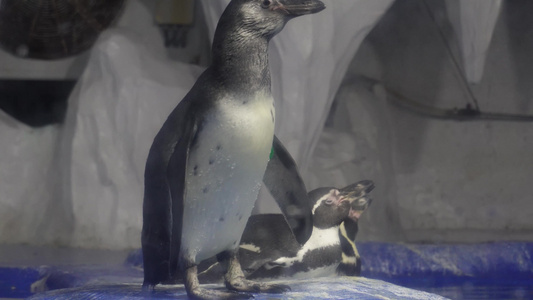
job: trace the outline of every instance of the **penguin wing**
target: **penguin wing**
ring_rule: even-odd
[[[303,244],[309,239],[312,231],[312,208],[308,200],[306,187],[298,171],[295,161],[278,138],[274,135],[273,146],[273,154],[268,164],[263,179],[264,183],[278,204],[286,219],[298,243]]]
[[[196,132],[196,120],[187,113],[191,103],[185,99],[172,112],[155,138],[149,153],[145,170],[145,187],[143,207],[143,218],[142,241],[144,272],[144,286],[154,286],[159,283],[170,280],[176,274],[178,265],[178,256],[180,248],[183,207],[183,196],[185,185],[186,165],[191,141]]]
[[[171,277],[177,275],[178,263],[178,256],[180,252],[183,215],[183,211],[185,191],[185,184],[186,168],[191,144],[197,132],[197,125],[190,117],[183,128],[183,135],[177,143],[167,168],[167,178],[170,190],[171,198],[171,208],[172,220],[170,252],[170,273]]]

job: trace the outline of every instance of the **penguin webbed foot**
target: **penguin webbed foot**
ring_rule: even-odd
[[[142,288],[142,292],[145,293],[153,293],[155,290],[155,285],[153,284],[143,283]]]
[[[278,284],[271,284],[249,280],[248,280],[243,277],[231,278],[233,279],[226,280],[226,287],[231,290],[242,292],[265,293],[279,294],[292,290],[288,285]]]
[[[220,259],[224,263],[228,263],[227,271],[224,277],[226,286],[230,290],[242,292],[263,293],[272,293],[279,294],[290,290],[290,286],[279,284],[270,284],[261,282],[257,282],[250,280],[246,279],[242,271],[241,266],[235,254],[231,256]]]
[[[230,300],[237,299],[250,299],[254,298],[252,294],[240,293],[230,291],[226,291],[206,289],[199,287],[187,292],[190,299],[199,299],[203,300],[218,299],[226,299]]]
[[[184,278],[184,282],[188,297],[192,299],[200,299],[204,300],[213,299],[249,299],[254,297],[250,294],[241,293],[237,293],[232,291],[228,291],[214,290],[201,288],[199,283],[197,269],[196,265],[186,269]]]

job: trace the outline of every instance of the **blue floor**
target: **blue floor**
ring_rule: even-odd
[[[433,278],[421,278],[417,279],[411,278],[402,280],[389,280],[389,282],[419,290],[437,294],[452,299],[478,300],[493,299],[533,299],[533,279],[529,278],[516,279],[510,278],[511,279],[502,278],[497,280],[460,278],[450,279],[443,281],[436,280]]]
[[[533,299],[533,243],[493,243],[466,245],[414,245],[375,243],[358,243],[358,248],[363,260],[362,276],[379,279],[402,286],[437,294],[452,299]]]
[[[362,278],[346,277],[330,277],[301,281],[286,281],[282,282],[291,286],[291,291],[281,294],[254,294],[254,299],[262,300],[273,299],[343,299],[376,300],[390,299],[397,300],[444,300],[445,298],[432,294],[396,286],[382,281]],[[188,299],[183,286],[159,286],[154,293],[143,293],[138,285],[115,285],[102,285],[55,291],[35,295],[29,299],[34,300],[63,299],[89,299],[93,300],[102,299],[110,300],[121,299]],[[218,289],[225,290],[222,285],[208,285],[208,289]]]
[[[499,243],[468,245],[412,245],[377,243],[358,243],[358,248],[363,260],[362,277],[382,280],[400,286],[440,295],[452,299],[533,299],[533,243]],[[126,262],[124,252],[114,255],[84,250],[61,249],[59,257],[54,258],[55,249],[23,251],[11,249],[11,257],[18,257],[14,262],[0,245],[0,298],[24,298],[35,295],[34,299],[55,299],[68,288],[78,288],[77,292],[83,291],[88,298],[96,299],[93,293],[106,288],[106,298],[120,299],[144,297],[140,290],[142,279],[142,270],[131,263],[139,258],[139,251],[134,252]],[[376,295],[372,296],[375,291],[364,290],[369,286],[380,285],[384,291],[385,283],[361,280],[355,281],[351,278],[328,279],[328,289],[336,289],[337,294],[324,294],[314,299],[323,299],[329,297],[344,298],[362,291],[360,299],[426,299],[424,294],[402,298],[397,295],[405,295],[404,291],[398,294]],[[151,298],[183,298],[183,287],[164,287]],[[293,282],[293,294],[289,297],[298,297],[299,293],[309,292],[309,283],[318,286],[316,282]],[[349,289],[355,285],[359,286],[357,291]],[[25,259],[26,253],[32,253],[32,257]],[[75,252],[69,256],[64,253]]]

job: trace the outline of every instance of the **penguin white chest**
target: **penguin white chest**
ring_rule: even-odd
[[[198,133],[195,144],[191,147],[187,167],[181,246],[181,252],[189,259],[198,262],[226,250],[237,248],[244,228],[253,208],[269,158],[273,141],[275,117],[273,100],[270,95],[259,94],[247,99],[222,99],[207,114],[202,124],[199,124]]]

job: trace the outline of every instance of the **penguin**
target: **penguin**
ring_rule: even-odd
[[[270,39],[280,32],[288,21],[298,16],[316,13],[326,8],[320,0],[232,0],[225,9],[218,23],[212,47],[212,63],[202,74],[185,97],[171,113],[154,139],[146,162],[144,178],[142,245],[144,269],[143,290],[152,291],[156,285],[182,276],[188,296],[193,298],[208,299],[238,297],[234,292],[258,292],[279,293],[290,289],[285,285],[259,283],[245,279],[237,256],[240,239],[257,197],[273,145],[275,116],[267,51]],[[215,255],[224,269],[226,286],[229,291],[210,290],[200,286],[197,274],[198,262]],[[245,298],[249,294],[239,294]]]
[[[239,255],[245,276],[250,279],[275,280],[283,278],[312,278],[326,276],[340,275],[357,276],[357,267],[360,272],[360,262],[354,242],[357,231],[357,222],[361,215],[369,206],[372,200],[368,197],[368,193],[375,187],[371,180],[364,180],[341,189],[326,187],[316,189],[308,193],[308,200],[312,205],[313,220],[312,235],[303,245],[299,244],[285,218],[282,214],[268,214],[251,216],[244,231],[240,244]],[[214,258],[203,262],[200,266],[200,281],[207,283],[219,282],[222,276],[221,268]],[[342,226],[348,228],[349,235]]]

